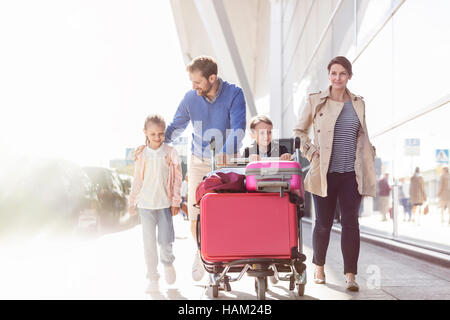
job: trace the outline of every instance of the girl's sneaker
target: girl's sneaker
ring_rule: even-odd
[[[157,280],[149,280],[145,291],[147,293],[155,293],[159,292],[159,281]]]
[[[176,272],[174,267],[172,263],[171,265],[164,265],[165,277],[167,284],[171,285],[171,284],[175,283],[176,279]]]

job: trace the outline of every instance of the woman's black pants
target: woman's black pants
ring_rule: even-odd
[[[315,226],[313,232],[313,264],[320,266],[324,266],[326,255],[330,238],[330,234],[333,223],[336,205],[338,198],[341,214],[341,224],[342,228],[341,237],[341,247],[344,263],[344,273],[352,273],[357,274],[357,265],[360,248],[360,237],[358,217],[361,200],[361,196],[358,191],[358,186],[356,180],[355,171],[343,173],[327,173],[327,197],[321,197],[313,194],[316,215]]]

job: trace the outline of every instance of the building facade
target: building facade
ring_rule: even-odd
[[[351,91],[364,97],[366,105],[366,119],[370,137],[377,150],[377,161],[382,164],[379,174],[389,173],[393,189],[391,205],[392,219],[382,223],[375,198],[364,199],[360,219],[361,230],[402,240],[450,253],[449,211],[441,215],[436,192],[442,168],[448,164],[448,150],[450,146],[450,130],[447,123],[450,118],[450,85],[446,77],[450,72],[450,65],[447,60],[450,55],[450,21],[447,17],[450,7],[449,1],[444,0],[239,0],[171,0],[175,20],[185,61],[202,54],[215,56],[224,77],[241,85],[246,93],[249,115],[264,114],[271,116],[278,137],[292,137],[292,131],[310,93],[326,89],[328,85],[327,64],[334,56],[345,55],[353,64],[353,76],[348,85]],[[418,209],[413,222],[409,222],[408,212],[399,203],[399,185],[405,191],[416,167],[420,168],[425,184],[429,212],[426,216]]]

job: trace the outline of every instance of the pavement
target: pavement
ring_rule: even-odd
[[[83,299],[194,300],[213,300],[207,288],[207,276],[198,282],[193,281],[191,275],[191,267],[196,246],[189,233],[189,222],[183,220],[180,215],[174,218],[176,237],[174,248],[176,259],[174,264],[177,272],[177,282],[172,285],[165,284],[163,271],[161,266],[160,293],[151,295],[144,292],[146,285],[141,225],[136,225],[96,237],[69,237],[56,240],[42,236],[25,243],[0,242],[0,255],[2,259],[0,266],[0,299]],[[274,285],[269,282],[269,290],[266,295],[266,300],[407,300],[411,299],[450,300],[450,269],[373,244],[362,241],[361,246],[357,281],[361,287],[359,293],[345,291],[342,256],[340,248],[340,234],[332,232],[325,268],[327,283],[323,285],[313,284],[313,274],[311,236],[311,225],[303,223],[304,252],[307,257],[307,282],[304,296],[300,297],[293,291],[288,291],[288,282],[279,282]],[[232,292],[220,291],[218,300],[256,300],[253,278],[245,275],[240,281],[231,283]]]

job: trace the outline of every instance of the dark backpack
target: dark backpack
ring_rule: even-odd
[[[216,172],[205,178],[199,185],[196,190],[196,204],[199,205],[201,200],[205,194],[215,192],[213,193],[228,192],[246,192],[245,183],[245,175],[240,174],[233,172]]]

